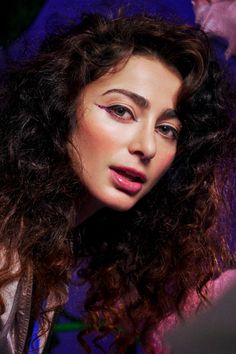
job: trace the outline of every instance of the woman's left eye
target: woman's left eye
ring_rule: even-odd
[[[177,140],[178,138],[179,133],[177,129],[170,125],[164,124],[163,125],[159,125],[156,129],[160,134],[168,138],[173,140]]]
[[[134,119],[133,113],[126,107],[122,105],[103,106],[100,105],[97,106],[102,109],[103,109],[113,116],[113,117],[118,119],[125,120]]]

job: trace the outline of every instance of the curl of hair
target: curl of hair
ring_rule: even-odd
[[[0,271],[0,288],[25,272],[29,266],[34,270],[34,295],[32,318],[45,318],[45,311],[42,307],[43,302],[51,293],[56,298],[55,308],[63,305],[72,269],[77,265],[79,278],[89,284],[85,305],[90,328],[100,330],[102,336],[114,331],[117,353],[121,353],[140,336],[148,352],[152,352],[152,343],[148,340],[150,331],[172,312],[181,313],[187,297],[194,289],[203,300],[203,289],[208,280],[216,276],[232,260],[224,237],[227,233],[220,223],[223,200],[226,193],[225,180],[222,171],[228,162],[232,161],[234,141],[230,107],[227,105],[221,70],[212,55],[206,35],[200,30],[190,26],[170,23],[159,18],[145,15],[108,19],[99,15],[84,15],[80,24],[66,32],[45,40],[38,56],[18,69],[7,74],[1,89],[0,103],[1,107],[0,128],[0,241],[6,255]],[[183,126],[179,140],[177,155],[173,165],[151,192],[126,213],[103,209],[84,224],[81,241],[75,252],[71,246],[77,237],[74,228],[78,206],[78,196],[83,194],[83,188],[71,165],[67,149],[68,142],[75,126],[75,109],[84,87],[109,71],[117,70],[133,55],[141,55],[154,57],[175,68],[183,77],[183,84],[176,108]],[[20,261],[20,268],[16,275],[8,265],[13,264],[16,251]],[[0,309],[4,313],[4,304],[1,298]],[[120,324],[125,327],[125,331],[119,331]]]

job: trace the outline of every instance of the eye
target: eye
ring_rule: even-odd
[[[175,128],[173,126],[166,124],[162,124],[164,125],[159,125],[157,128],[157,130],[160,134],[169,139],[173,140],[177,140],[179,135],[179,131]]]
[[[97,105],[99,108],[103,109],[113,116],[113,117],[118,119],[121,120],[134,120],[134,116],[130,109],[122,105],[117,105],[107,106]]]

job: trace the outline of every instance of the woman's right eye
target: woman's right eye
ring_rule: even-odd
[[[114,105],[108,106],[96,105],[100,108],[103,109],[113,116],[115,118],[121,120],[134,120],[134,116],[132,112],[126,107],[122,105]]]

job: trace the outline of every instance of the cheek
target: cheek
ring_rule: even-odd
[[[116,149],[117,145],[117,133],[111,129],[102,127],[100,125],[92,124],[82,124],[79,129],[76,137],[77,145],[79,148],[82,159],[84,155],[87,159],[88,155],[90,160],[95,160],[99,156],[105,156],[109,154]]]
[[[157,161],[153,161],[154,163],[153,173],[153,177],[158,180],[160,179],[165,172],[169,169],[171,165],[174,160],[176,153],[176,149],[173,151],[168,151],[161,155],[157,156]]]

